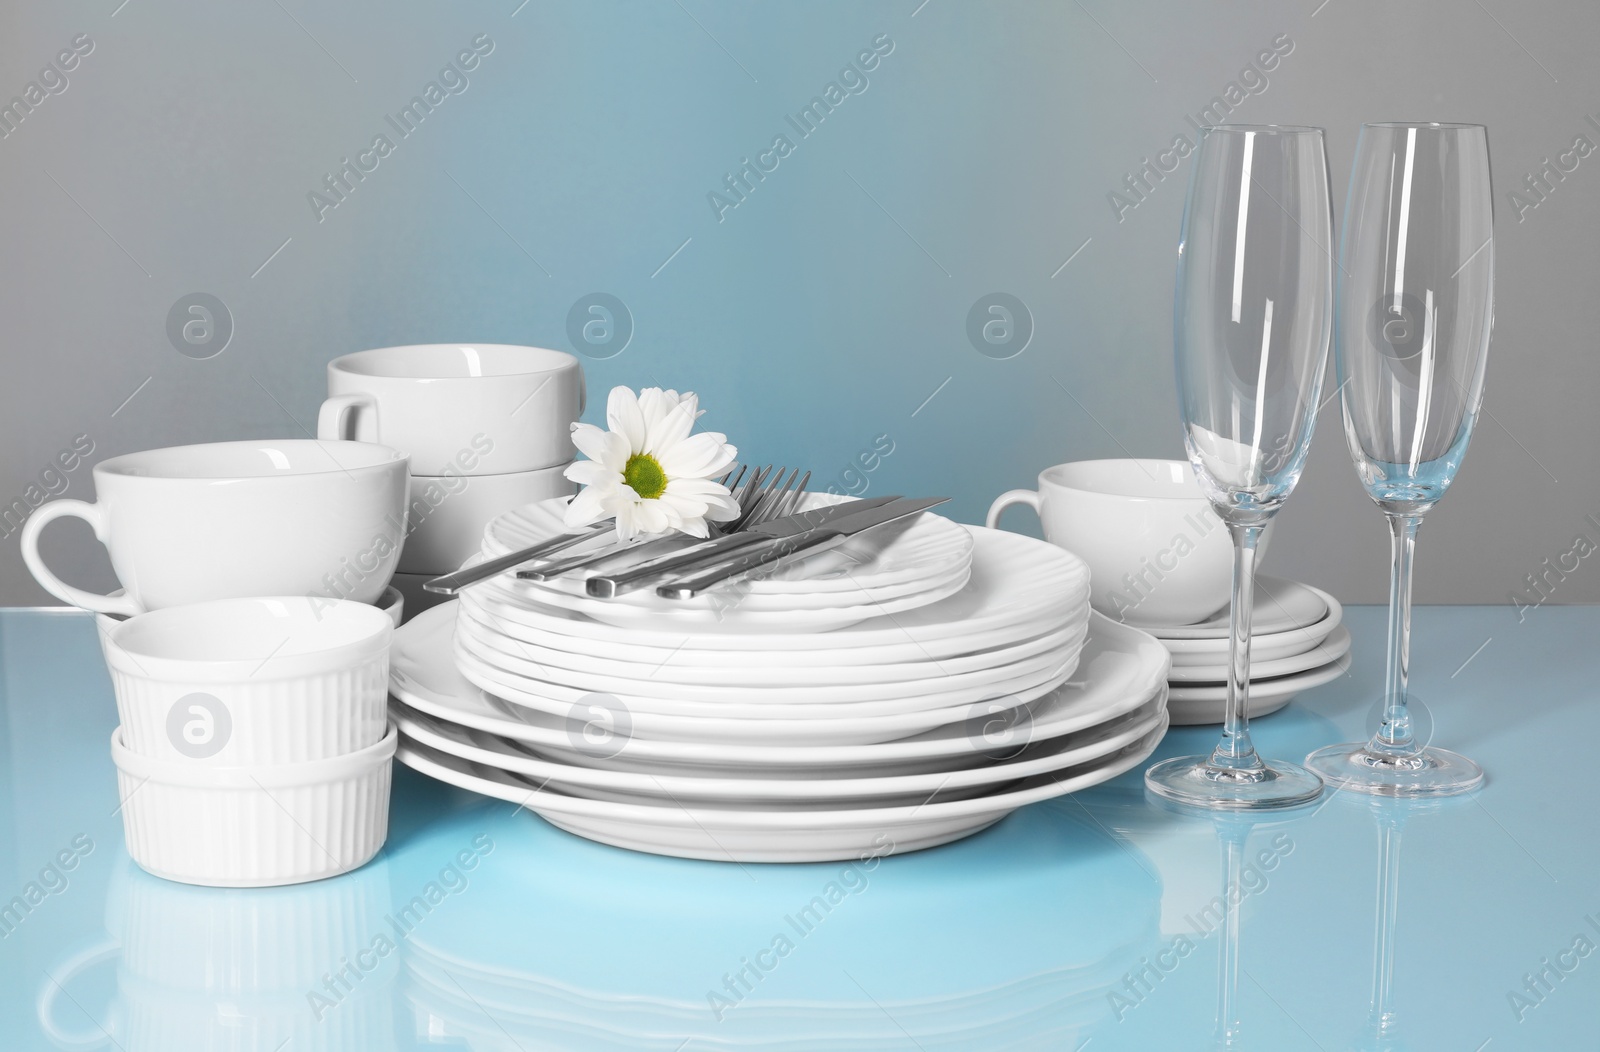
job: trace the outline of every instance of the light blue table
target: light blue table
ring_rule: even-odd
[[[1270,1049],[1568,1050],[1600,1048],[1600,914],[1599,782],[1589,750],[1600,740],[1600,608],[1545,608],[1519,620],[1507,608],[1419,608],[1416,618],[1414,690],[1439,719],[1436,739],[1481,761],[1490,778],[1482,793],[1417,810],[1340,794],[1311,809],[1252,825],[1170,815],[1147,804],[1137,772],[1081,796],[1030,807],[966,842],[864,865],[744,866],[675,860],[603,847],[558,831],[532,816],[398,770],[389,845],[374,863],[346,877],[290,889],[227,892],[176,885],[138,872],[123,849],[108,739],[116,713],[89,617],[40,610],[0,612],[0,756],[0,1047],[148,1050],[623,1049],[1181,1049],[1213,1046],[1231,946],[1239,1047]],[[1264,753],[1292,757],[1360,731],[1379,688],[1382,610],[1349,610],[1357,655],[1351,676],[1307,694],[1254,728]],[[1380,1041],[1371,1023],[1376,938],[1391,948],[1393,1035]],[[1174,730],[1158,757],[1210,747],[1214,728]],[[1235,939],[1223,921],[1222,900],[1237,900]],[[1393,891],[1393,913],[1380,909],[1380,886]]]

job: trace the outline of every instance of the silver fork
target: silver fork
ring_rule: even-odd
[[[596,552],[589,552],[518,571],[518,578],[543,581],[581,569],[594,569],[598,572],[621,567],[641,567],[657,559],[694,550],[720,537],[742,532],[760,524],[791,513],[803,496],[811,475],[807,471],[802,479],[798,468],[792,470],[785,482],[783,467],[774,469],[769,465],[756,471],[735,496],[741,507],[741,515],[725,524],[713,524],[709,538],[694,538],[681,534],[638,541]]]
[[[434,594],[453,595],[464,588],[513,569],[525,563],[554,555],[601,535],[613,527],[613,520],[606,519],[572,532],[562,533],[531,546],[431,579],[423,584],[423,590]],[[748,465],[741,465],[735,470],[731,470],[718,481],[731,490],[738,486],[748,470]],[[748,492],[753,489],[747,484],[744,491]]]

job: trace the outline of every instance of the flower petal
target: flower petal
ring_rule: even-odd
[[[571,434],[572,442],[578,451],[593,460],[601,460],[604,454],[607,432],[595,425],[579,422],[572,425]]]
[[[674,448],[688,437],[693,428],[695,420],[692,407],[677,403],[670,406],[657,421],[652,422],[646,448],[651,453],[658,454]]]
[[[688,437],[671,448],[659,451],[656,455],[663,468],[671,478],[705,478],[724,473],[737,457],[737,449],[726,442],[726,435],[713,432],[703,432]]]
[[[606,467],[620,476],[624,471],[628,461],[633,451],[630,447],[628,439],[623,435],[617,432],[606,432],[606,446],[601,461]]]
[[[566,467],[563,472],[564,477],[580,485],[592,487],[618,483],[621,479],[621,474],[594,460],[574,462]]]
[[[567,506],[563,518],[564,524],[568,529],[591,524],[607,517],[613,513],[607,507],[611,494],[606,487],[591,486],[578,493]]]
[[[608,427],[613,432],[621,434],[628,444],[630,454],[641,450],[647,435],[644,419],[638,398],[630,388],[618,385],[612,389],[608,398],[607,415]]]

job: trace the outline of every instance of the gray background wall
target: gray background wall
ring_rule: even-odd
[[[1584,160],[1535,207],[1517,208],[1509,193],[1581,135],[1600,146],[1599,6],[1574,2],[1321,2],[816,3],[641,2],[346,3],[99,0],[93,3],[8,5],[0,15],[0,101],[20,93],[80,33],[94,48],[0,144],[0,504],[24,496],[59,452],[87,434],[96,459],[137,448],[313,430],[327,358],[391,343],[477,339],[571,348],[566,315],[580,296],[607,291],[627,304],[636,332],[623,354],[585,360],[592,389],[658,383],[700,390],[712,424],[754,457],[805,464],[830,477],[881,432],[896,441],[877,478],[897,491],[952,493],[957,517],[979,520],[991,496],[1062,460],[1123,455],[1181,456],[1170,362],[1173,262],[1188,163],[1120,217],[1108,196],[1253,60],[1285,34],[1294,47],[1233,115],[1237,121],[1317,124],[1327,128],[1337,222],[1359,122],[1391,118],[1487,123],[1497,188],[1497,309],[1486,416],[1455,489],[1424,527],[1418,601],[1505,603],[1582,535],[1600,539],[1596,416],[1600,154]],[[1365,603],[1386,597],[1386,532],[1349,465],[1332,405],[1266,565]],[[860,95],[853,95],[739,206],[718,216],[707,196],[880,33],[895,43]],[[319,213],[306,196],[480,33],[495,47],[447,101],[338,206]],[[993,291],[1021,298],[1035,326],[1026,350],[1003,361],[980,355],[965,335],[968,309]],[[168,312],[195,292],[220,298],[234,328],[225,350],[205,360],[182,355],[168,337]],[[83,586],[112,588],[109,565],[85,528],[70,522],[48,530],[46,553]],[[0,603],[45,602],[22,565],[14,531],[0,545]],[[1553,602],[1600,600],[1600,565],[1586,559],[1554,587]],[[90,470],[82,466],[51,486],[90,499]]]

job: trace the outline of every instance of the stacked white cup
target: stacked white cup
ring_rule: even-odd
[[[536,347],[460,343],[387,347],[345,355],[328,363],[328,396],[318,418],[318,437],[381,443],[409,454],[411,478],[405,542],[394,581],[411,615],[446,598],[421,591],[423,581],[453,571],[479,550],[484,526],[496,516],[515,507],[574,492],[563,472],[575,455],[569,431],[585,406],[584,378],[578,359],[568,354]]]

